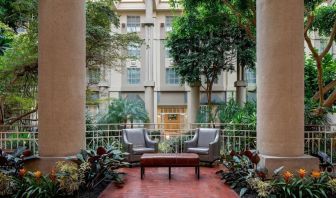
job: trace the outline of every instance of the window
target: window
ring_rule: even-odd
[[[165,27],[167,32],[168,32],[172,30],[172,25],[174,17],[172,16],[166,16],[165,21]]]
[[[165,58],[171,58],[170,49],[169,47],[165,47]]]
[[[127,76],[128,84],[139,84],[140,82],[140,68],[128,68],[127,71]]]
[[[89,84],[98,84],[100,80],[100,72],[99,68],[92,68],[88,70],[88,74]]]
[[[127,16],[127,32],[140,32],[140,16]]]
[[[139,59],[140,57],[140,46],[136,45],[129,45],[127,49],[128,51],[128,56],[134,58]]]
[[[320,39],[320,44],[319,53],[323,52],[327,45],[327,40],[325,39]]]
[[[254,70],[250,69],[246,69],[245,72],[246,78],[246,82],[249,84],[256,84],[256,74]]]
[[[174,69],[175,68],[166,68],[166,84],[178,84],[180,83],[180,79],[178,75]]]

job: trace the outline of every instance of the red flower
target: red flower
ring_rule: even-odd
[[[251,160],[253,156],[253,154],[250,150],[246,150],[245,152],[244,150],[244,155],[246,156]]]
[[[102,147],[98,147],[96,152],[97,152],[98,155],[101,156],[107,153],[106,149]]]
[[[19,175],[20,177],[24,177],[26,175],[27,171],[25,168],[23,168],[19,170]]]
[[[235,151],[233,150],[231,150],[230,155],[232,157],[236,155]]]
[[[252,163],[257,164],[258,164],[260,160],[260,156],[259,158],[258,154],[256,154],[252,156],[251,161]]]
[[[28,149],[26,150],[21,154],[25,157],[28,157],[32,155],[32,152]]]

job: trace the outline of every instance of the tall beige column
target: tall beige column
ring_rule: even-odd
[[[38,112],[39,116],[39,152],[42,159],[56,159],[76,154],[85,147],[85,117],[84,113],[85,109],[85,48],[86,44],[85,35],[85,0],[39,0],[39,78],[38,85],[39,91],[38,96],[39,108]]]
[[[189,124],[196,123],[197,121],[197,116],[200,106],[200,86],[198,85],[193,85],[195,86],[190,86],[190,90],[188,93],[188,122]]]
[[[246,94],[247,88],[246,90],[247,84],[244,78],[244,67],[238,64],[237,65],[237,80],[234,84],[234,85],[236,88],[236,101],[239,105],[239,106],[243,107],[245,105],[246,101]]]
[[[260,165],[271,170],[284,165],[286,169],[293,169],[302,167],[309,168],[318,168],[318,163],[317,159],[304,154],[304,66],[303,19],[304,5],[302,0],[257,0],[257,70],[258,74],[257,85],[258,89],[257,98],[257,147],[261,155],[261,161]]]
[[[153,0],[146,0],[145,2],[146,8],[146,12],[145,23],[143,24],[145,27],[145,36],[146,54],[145,65],[146,69],[145,80],[144,87],[145,85],[145,106],[149,116],[150,123],[154,123],[154,91],[155,83],[153,78],[154,72],[153,67],[154,67],[153,63],[154,59],[153,54],[153,29],[154,25],[153,12]]]

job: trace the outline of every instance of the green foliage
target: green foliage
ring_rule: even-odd
[[[114,0],[105,0],[97,1],[87,0],[86,7],[86,12],[87,24],[86,28],[87,32],[86,35],[87,46],[86,44],[87,52],[86,59],[87,63],[87,67],[111,67],[117,70],[121,70],[122,65],[124,60],[130,57],[126,54],[120,52],[127,50],[127,46],[133,44],[140,44],[141,40],[136,33],[132,33],[122,34],[115,32],[111,33],[111,29],[119,27],[119,18],[116,14],[114,10]]]
[[[257,164],[259,163],[260,159],[257,153],[254,153],[248,150],[241,153],[236,153],[233,151],[231,151],[230,155],[225,156],[225,160],[223,164],[227,170],[221,170],[216,173],[221,176],[221,180],[235,190],[241,197],[250,192],[249,182],[248,184],[249,179],[257,177],[257,175],[261,175],[262,172],[256,169]]]
[[[116,171],[118,168],[128,166],[128,163],[122,161],[125,159],[123,158],[124,154],[119,150],[112,146],[112,147],[106,150],[106,149],[102,147],[98,147],[96,151],[90,150],[83,150],[77,155],[77,159],[81,162],[79,170],[80,179],[82,186],[85,190],[91,190],[104,181],[113,181],[122,184],[123,180],[122,174]]]
[[[38,50],[38,0],[0,0],[0,124],[12,124],[11,121],[37,108],[37,102],[36,98],[37,92]],[[111,29],[119,26],[119,18],[116,14],[113,6],[114,0],[102,0],[98,1],[86,0],[86,7],[87,31],[86,33],[87,49],[87,67],[113,67],[119,71],[122,65],[122,61],[129,57],[120,52],[125,50],[129,44],[137,44],[142,42],[136,34],[121,34],[115,33],[111,34]],[[18,33],[19,29],[24,32]]]
[[[329,189],[328,182],[330,179],[329,175],[327,173],[323,173],[317,178],[315,178],[311,176],[307,176],[302,178],[298,176],[291,178],[287,181],[283,178],[285,177],[277,176],[272,185],[275,190],[275,194],[279,196],[280,197],[316,197],[320,198],[324,197],[326,198],[331,197],[331,190]]]
[[[16,179],[17,191],[14,196],[16,198],[31,198],[29,197],[38,198],[54,198],[59,197],[58,190],[57,186],[55,181],[52,180],[49,176],[50,175],[44,175],[40,177],[36,177],[34,173],[30,172],[28,172],[24,177],[20,177]]]
[[[305,62],[305,96],[311,99],[318,90],[317,83],[317,68],[316,63],[313,57],[309,56],[310,57],[306,57]],[[336,79],[336,59],[331,56],[333,55],[328,53],[323,59],[322,64],[324,69],[323,70],[323,81],[327,84],[331,82]],[[328,93],[330,94],[332,90]]]
[[[138,121],[147,122],[148,120],[148,114],[146,110],[143,102],[139,100],[119,99],[113,99],[110,104],[108,108],[108,112],[107,114],[102,116],[102,117],[99,121],[99,123],[105,124],[114,123],[127,123],[127,121],[131,121],[133,123],[134,120]]]
[[[219,119],[221,123],[242,124],[248,124],[254,127],[256,126],[256,102],[246,102],[245,107],[241,107],[232,99],[225,104],[219,107]]]
[[[318,102],[310,98],[305,98],[305,108],[304,117],[305,125],[324,125],[328,124],[328,120],[329,122],[327,115],[330,111],[331,113],[331,109],[327,108],[324,108],[324,111],[321,113],[317,113],[317,110],[319,106]]]
[[[9,48],[14,36],[14,32],[5,24],[1,22],[0,23],[0,56],[2,56],[4,54],[5,50]]]
[[[164,153],[179,153],[184,152],[183,143],[188,140],[187,136],[173,136],[166,139],[159,141],[159,150]]]
[[[26,28],[30,26],[32,21],[37,20],[37,18],[38,0],[0,0],[0,21],[6,24],[15,31],[19,28]]]
[[[313,24],[312,30],[316,31],[318,32],[320,36],[330,37],[332,30],[334,24],[336,20],[336,5],[330,5],[328,6],[321,6],[317,7],[314,11],[315,17]]]
[[[174,20],[172,33],[171,31],[168,36],[166,45],[170,48],[170,53],[175,63],[174,66],[175,70],[181,78],[182,83],[187,82],[191,85],[205,83],[208,96],[208,103],[210,106],[211,100],[211,93],[213,84],[223,70],[232,71],[233,69],[232,61],[235,53],[235,44],[232,38],[238,30],[235,26],[233,26],[226,12],[222,1],[216,0],[214,1],[183,1],[185,8],[182,16],[178,17]]]

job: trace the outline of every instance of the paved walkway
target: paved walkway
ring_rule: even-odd
[[[123,169],[123,172],[127,173],[126,178],[126,183],[123,188],[118,188],[111,184],[102,193],[99,198],[220,198],[238,198],[239,196],[227,186],[223,184],[215,173],[220,167],[213,168],[201,167],[201,175],[200,180],[197,180],[194,172],[194,168],[172,168],[172,178],[169,182],[168,175],[168,168],[146,168],[146,173],[143,181],[140,178],[140,167],[128,168]]]

